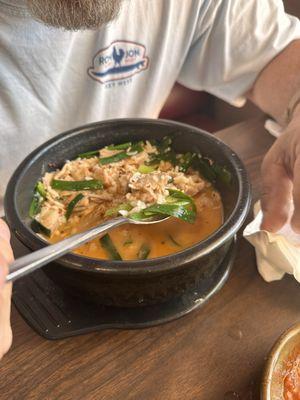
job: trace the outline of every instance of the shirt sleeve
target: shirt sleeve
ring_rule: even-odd
[[[180,73],[178,81],[185,86],[195,90],[204,90],[238,107],[243,106],[246,100],[244,95],[252,86],[261,70],[292,41],[300,38],[300,24],[299,19],[285,13],[283,2],[279,0],[204,0],[200,9],[197,28],[188,53]]]

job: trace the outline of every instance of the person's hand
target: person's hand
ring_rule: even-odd
[[[4,221],[0,218],[0,360],[7,351],[8,351],[11,345],[12,341],[12,333],[10,323],[11,294],[12,284],[5,284],[5,278],[8,271],[8,263],[13,260],[13,253],[10,244],[10,233],[8,228]]]
[[[284,134],[278,138],[265,157],[262,166],[262,196],[261,201],[264,218],[263,219],[262,228],[271,232],[276,232],[286,223],[291,212],[293,202],[295,207],[291,222],[292,227],[295,232],[300,233],[300,111],[298,107],[291,122],[286,129]]]

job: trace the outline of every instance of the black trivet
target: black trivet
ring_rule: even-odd
[[[229,275],[233,263],[236,246],[234,242],[222,263],[215,273],[200,284],[196,291],[188,292],[181,296],[159,305],[133,308],[123,308],[107,306],[101,306],[90,303],[86,303],[82,300],[74,297],[65,292],[47,277],[41,269],[19,280],[14,284],[13,301],[18,310],[30,326],[39,334],[47,339],[59,339],[109,328],[129,329],[144,328],[168,322],[181,317],[203,305],[224,285]]]

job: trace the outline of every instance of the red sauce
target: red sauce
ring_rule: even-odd
[[[289,360],[287,361],[286,366],[284,378],[284,400],[300,400],[300,353],[299,348],[297,352],[296,349],[290,356]]]

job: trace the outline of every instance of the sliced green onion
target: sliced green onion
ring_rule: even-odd
[[[228,185],[231,183],[232,177],[231,173],[225,168],[227,167],[221,167],[221,166],[217,164],[213,164],[213,168],[215,172],[216,176],[216,178],[226,185]]]
[[[133,240],[131,239],[127,239],[123,244],[123,246],[125,246],[133,244]]]
[[[124,151],[123,151],[108,157],[104,157],[99,159],[99,163],[102,165],[104,165],[121,161],[121,160],[131,157]]]
[[[168,203],[160,204],[154,204],[138,212],[130,214],[130,218],[137,220],[141,220],[148,219],[152,217],[161,216],[172,216],[174,217],[190,223],[194,223],[196,218],[197,212],[195,204],[192,198],[184,193],[177,190],[168,189],[170,194],[166,199]]]
[[[129,203],[123,203],[115,207],[109,209],[105,212],[105,216],[111,216],[118,215],[119,211],[123,210],[128,211],[129,211],[133,208],[131,204]]]
[[[177,165],[176,157],[176,153],[173,150],[169,150],[171,151],[161,154],[154,154],[150,155],[150,161],[146,164],[152,166],[154,165],[157,165],[162,161],[170,162],[173,165]]]
[[[34,218],[39,212],[41,208],[42,200],[41,196],[39,195],[34,194],[33,198],[31,202],[29,210],[29,214],[30,218]]]
[[[165,153],[169,151],[171,146],[172,146],[173,139],[169,136],[165,136],[160,142],[157,146],[158,149],[160,153]]]
[[[142,260],[147,259],[151,251],[151,249],[149,245],[145,243],[144,243],[139,250],[138,255],[137,254],[138,258],[138,259]]]
[[[204,178],[212,183],[216,183],[218,180],[222,182],[227,185],[229,185],[231,181],[232,177],[230,172],[224,167],[212,162],[208,158],[200,156],[200,154],[188,152],[183,154],[177,155],[172,148],[172,138],[168,136],[165,136],[160,143],[155,143],[158,153],[150,155],[150,161],[146,163],[148,166],[152,166],[157,165],[162,161],[170,162],[174,166],[178,166],[181,172],[185,172],[191,167],[199,171]]]
[[[34,218],[40,211],[42,203],[43,203],[46,198],[47,194],[44,186],[42,182],[40,180],[36,185],[34,191],[33,199],[32,199],[29,210],[29,214],[30,218]]]
[[[101,245],[108,255],[111,260],[122,260],[121,256],[120,255],[113,242],[108,234],[105,234],[100,240]]]
[[[196,218],[196,214],[194,210],[190,209],[189,210],[187,206],[178,205],[174,204],[155,204],[148,207],[144,210],[143,210],[146,215],[150,216],[151,213],[153,216],[157,214],[167,216],[172,216],[174,217],[190,223],[194,223]]]
[[[40,223],[40,222],[35,219],[32,222],[31,227],[33,231],[37,233],[41,233],[48,237],[52,236],[51,235],[51,230],[46,227]]]
[[[114,163],[123,160],[143,151],[143,147],[144,143],[142,142],[133,143],[127,142],[129,143],[123,143],[118,145],[113,145],[106,147],[110,150],[120,150],[124,149],[125,150],[118,153],[108,157],[101,157],[99,160],[99,164],[104,165]]]
[[[210,160],[206,158],[202,158],[202,157],[198,155],[198,156],[194,161],[194,165],[195,169],[197,169],[204,178],[211,182],[215,182],[216,178],[216,175],[211,165]]]
[[[178,199],[171,197],[173,196],[169,196],[166,198],[166,202],[169,204],[174,204],[178,206],[187,206],[191,204],[191,202],[187,200],[183,199]]]
[[[146,220],[151,218],[151,219],[157,215],[151,213],[147,214],[146,209],[143,210],[137,212],[131,213],[130,213],[129,217],[134,220],[140,221],[142,220]]]
[[[76,205],[84,196],[82,193],[80,193],[74,197],[73,200],[71,200],[67,207],[67,210],[65,214],[66,219],[67,221],[70,217]]]
[[[171,234],[168,234],[168,237],[169,239],[175,246],[180,247],[182,246],[173,238]]]
[[[148,219],[152,217],[160,216],[164,217],[165,216],[171,216],[182,220],[190,223],[194,223],[196,218],[196,213],[192,210],[188,209],[187,206],[178,205],[172,204],[154,204],[141,211],[130,214],[130,218],[134,219],[139,221]]]
[[[161,161],[165,161],[169,162],[173,165],[176,165],[176,154],[172,148],[171,149],[172,143],[172,138],[168,136],[166,136],[158,143],[156,145],[158,152],[159,153],[150,155],[150,161],[146,164],[149,165],[156,165],[160,163]]]
[[[192,164],[193,160],[196,156],[196,153],[192,153],[188,152],[186,153],[181,155],[181,156],[179,159],[179,171],[184,172],[186,172]]]
[[[36,190],[45,200],[47,196],[46,190],[43,183],[40,180],[36,185],[35,191]]]
[[[152,172],[155,171],[155,167],[148,165],[143,164],[139,166],[138,171],[139,172],[143,174],[147,174]]]
[[[130,155],[136,155],[134,154],[139,153],[143,151],[144,147],[144,143],[141,141],[136,143],[135,143],[131,146],[130,147],[129,149],[128,147],[127,154]]]
[[[113,144],[108,146],[107,147],[108,150],[124,150],[132,146],[132,143],[130,142],[126,142],[128,143],[124,143],[116,145]]]
[[[143,151],[143,142],[139,142],[132,144],[130,142],[130,146],[126,147],[126,152],[125,150],[108,157],[103,157],[99,159],[99,163],[102,165],[118,162],[122,160],[130,157],[138,153]],[[126,144],[117,145],[113,148],[116,150],[117,148],[115,147],[119,147],[119,149],[121,149],[120,145],[121,146],[129,145],[129,143],[124,143]],[[107,148],[112,149],[111,145]]]
[[[192,202],[193,200],[190,196],[181,191],[176,189],[170,189],[172,188],[168,189],[169,195],[174,198],[185,199],[186,199]]]
[[[99,150],[94,150],[96,151],[91,151],[79,154],[78,154],[77,158],[82,158],[80,159],[86,158],[90,158],[94,157],[99,156]]]
[[[191,207],[194,212],[196,212],[196,206],[192,197],[189,196],[183,192],[173,189],[168,189],[169,193],[169,195],[166,199],[167,201],[176,202],[176,204],[181,205],[185,205],[190,204]]]
[[[201,157],[199,154],[193,161],[192,165],[194,169],[198,170],[203,177],[207,180],[212,183],[217,183],[215,182],[220,181],[225,184],[228,185],[231,183],[232,177],[231,173],[224,167],[212,162],[207,158]]]
[[[51,185],[53,189],[70,191],[91,190],[96,190],[103,189],[103,183],[99,180],[90,180],[76,181],[56,180],[52,180]]]

